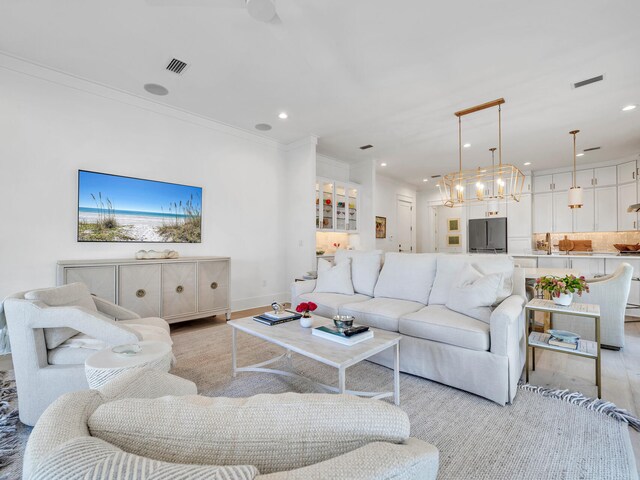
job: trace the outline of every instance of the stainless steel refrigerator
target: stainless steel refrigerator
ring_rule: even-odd
[[[488,219],[473,219],[468,221],[468,251],[471,253],[507,253],[507,218],[490,218]]]

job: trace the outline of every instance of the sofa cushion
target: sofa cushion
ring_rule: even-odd
[[[314,292],[321,293],[335,293],[349,295],[353,295],[354,291],[351,276],[351,260],[347,258],[334,266],[326,260],[322,259],[318,259],[318,275]]]
[[[313,292],[300,295],[298,298],[303,301],[310,301],[315,303],[318,307],[313,313],[317,315],[329,318],[339,314],[339,307],[344,304],[365,301],[370,299],[371,297],[359,294],[347,295],[332,293],[317,293]]]
[[[335,259],[336,263],[341,263],[344,259],[351,258],[351,275],[353,286],[355,292],[370,296],[374,296],[374,289],[378,279],[382,263],[383,253],[381,250],[369,251],[362,251],[338,249],[335,254]]]
[[[436,272],[436,262],[437,254],[422,254],[386,253],[384,264],[374,291],[374,296],[398,299],[427,304]]]
[[[488,351],[490,347],[490,330],[488,324],[448,309],[441,305],[430,305],[416,312],[403,316],[399,321],[399,332],[405,335],[416,337],[457,346],[473,350]]]
[[[404,315],[417,311],[425,306],[421,303],[390,298],[378,297],[362,302],[345,304],[339,307],[339,313],[342,315],[353,315],[355,318],[355,323],[394,332],[398,332],[398,319]]]
[[[79,348],[72,348],[66,347],[63,342],[62,345],[52,349],[47,350],[47,360],[49,365],[84,365],[86,359],[91,355],[97,352],[99,349]],[[104,344],[105,349],[108,345]]]
[[[468,262],[471,265],[484,275],[499,273],[503,275],[502,279],[502,283],[499,289],[496,303],[500,303],[506,298],[511,295],[513,288],[513,282],[514,266],[512,258],[506,255],[495,254],[489,254],[485,255],[477,254],[470,255],[466,254],[440,254],[437,260],[437,270],[429,298],[428,305],[438,304],[445,305],[448,300],[450,290],[457,285],[459,280],[461,271]]]
[[[490,323],[490,318],[492,310],[491,306],[496,302],[499,288],[502,282],[502,274],[497,273],[488,275],[483,275],[470,265],[466,264],[461,273],[459,284],[451,289],[446,306],[449,309],[468,316],[486,323]]]
[[[161,461],[195,464],[219,464],[224,465],[247,464],[255,465],[261,473],[289,470],[324,461],[374,442],[401,443],[409,437],[410,425],[406,413],[387,402],[377,402],[348,395],[283,393],[274,395],[262,394],[247,398],[212,398],[192,395],[179,397],[169,396],[153,399],[122,399],[100,405],[90,417],[87,423],[91,434],[127,452]]]
[[[24,298],[28,300],[39,301],[51,307],[60,306],[79,306],[94,311],[98,311],[90,292],[86,285],[78,282],[58,287],[34,290],[25,293]],[[45,328],[44,332],[46,344],[48,349],[55,348],[68,339],[79,333],[77,330],[65,327],[57,327],[53,328]]]

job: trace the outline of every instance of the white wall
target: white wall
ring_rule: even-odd
[[[378,174],[375,178],[374,201],[374,216],[379,216],[386,217],[387,221],[387,237],[384,239],[376,239],[376,248],[386,251],[398,251],[398,242],[396,241],[397,217],[397,202],[399,198],[406,199],[412,201],[414,206],[413,213],[413,240],[414,252],[417,248],[416,239],[416,198],[417,194],[414,186]]]
[[[267,304],[274,300],[288,298],[290,278],[286,273],[286,230],[279,227],[290,219],[285,200],[286,191],[291,187],[292,175],[287,175],[288,157],[282,146],[270,140],[145,100],[5,57],[0,55],[0,163],[0,216],[0,298],[16,291],[54,285],[56,261],[61,259],[132,258],[136,250],[174,248],[182,255],[224,255],[232,258],[232,308],[238,309]],[[76,239],[77,169],[85,169],[199,186],[203,186],[203,244],[138,244],[78,243]],[[305,198],[312,210],[308,217],[313,232],[313,203]]]
[[[436,208],[441,204],[439,190],[430,186],[417,192],[416,225],[416,231],[417,253],[423,253],[434,252],[436,247],[435,236],[435,231],[437,227],[432,208]]]
[[[360,196],[359,229],[359,233],[350,235],[350,243],[354,248],[364,250],[372,250],[376,248],[375,227],[374,198],[376,181],[375,161],[371,159],[350,166],[350,181],[360,184],[359,194]]]
[[[340,181],[349,182],[350,180],[350,168],[349,164],[328,156],[319,154],[316,154],[316,172],[317,176]]]

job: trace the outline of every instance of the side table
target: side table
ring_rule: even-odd
[[[171,346],[164,342],[150,341],[139,341],[141,351],[133,355],[126,355],[112,352],[112,347],[108,347],[93,354],[85,360],[85,373],[90,388],[95,389],[102,386],[126,371],[138,368],[153,368],[167,372],[170,370],[173,357]]]
[[[600,309],[599,305],[579,303],[574,303],[566,307],[557,305],[551,300],[534,298],[525,305],[525,313],[526,349],[525,362],[526,382],[529,382],[529,348],[531,348],[532,366],[532,371],[535,371],[535,348],[585,357],[595,360],[595,373],[598,398],[601,398],[601,353],[600,330]],[[550,335],[546,333],[532,332],[531,328],[533,313],[537,311],[553,314],[563,314],[594,319],[595,327],[595,341],[580,339],[577,350],[568,348],[550,345],[548,343]]]

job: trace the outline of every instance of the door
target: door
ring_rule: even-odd
[[[636,182],[637,170],[636,161],[631,161],[623,164],[617,165],[617,183],[619,184],[632,182]]]
[[[347,189],[344,185],[336,184],[335,187],[335,200],[336,222],[335,227],[336,231],[346,231],[347,229],[348,206]]]
[[[409,253],[413,253],[413,203],[404,200],[398,199],[397,204],[397,228],[398,250],[400,252]]]
[[[606,167],[602,167],[594,169],[594,186],[605,186],[616,185],[617,181],[617,172],[616,166],[610,166]]]
[[[614,232],[618,230],[617,216],[611,213],[617,211],[617,187],[615,186],[595,188],[595,231],[606,232]],[[634,215],[629,213],[628,213],[628,215]]]
[[[533,206],[534,233],[542,233],[551,232],[553,228],[553,221],[552,210],[553,206],[552,197],[553,193],[544,193],[540,194],[535,194],[533,198],[534,205]]]
[[[229,290],[229,262],[225,260],[223,261],[200,261],[198,264],[198,311],[200,312],[223,309],[227,309],[229,306],[228,298]]]
[[[99,267],[65,267],[65,284],[80,282],[86,285],[91,293],[101,298],[116,303],[115,286],[115,276],[116,266],[101,266]]]
[[[569,189],[573,184],[573,172],[565,172],[563,173],[553,174],[553,191],[564,191]]]
[[[160,317],[161,281],[161,264],[150,264],[148,265],[121,265],[119,268],[119,289],[118,294],[119,300],[118,304],[133,311],[143,317]]]
[[[637,187],[635,182],[617,186],[618,192],[617,206],[618,218],[618,231],[625,231],[636,230],[638,217],[636,213],[631,213],[626,210],[629,206],[637,203]]]
[[[583,207],[574,210],[574,232],[590,232],[594,231],[595,206],[594,203],[594,188],[583,188]]]
[[[163,317],[167,318],[196,312],[196,263],[167,263],[162,265],[163,314]]]
[[[588,169],[586,170],[578,170],[576,173],[576,184],[584,189],[591,187],[595,184],[594,173],[594,169]]]
[[[550,192],[552,189],[552,181],[553,183],[552,175],[544,175],[540,176],[533,176],[533,184],[534,192],[537,193]]]

